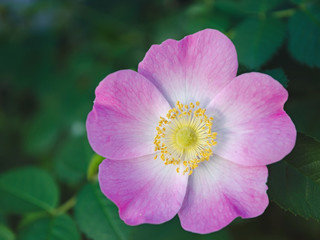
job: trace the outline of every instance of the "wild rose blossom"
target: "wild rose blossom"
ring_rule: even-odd
[[[118,71],[107,76],[97,87],[93,109],[89,114],[87,120],[88,139],[94,151],[106,158],[99,167],[99,181],[102,192],[118,206],[121,219],[130,226],[145,223],[159,224],[171,220],[177,213],[184,230],[200,233],[208,233],[219,230],[229,224],[235,217],[250,218],[255,217],[263,213],[268,204],[267,188],[266,183],[268,174],[266,165],[279,161],[291,151],[295,144],[296,134],[295,126],[283,108],[288,96],[287,91],[272,77],[259,73],[249,73],[236,76],[238,64],[235,47],[227,37],[218,31],[207,29],[185,37],[182,41],[168,40],[159,45],[153,45],[139,65],[138,72],[127,70]]]

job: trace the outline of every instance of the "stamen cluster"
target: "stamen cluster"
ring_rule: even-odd
[[[205,113],[207,110],[199,107],[200,103],[196,101],[196,104],[191,103],[188,105],[184,105],[178,101],[175,108],[170,109],[166,117],[160,117],[159,125],[156,129],[158,134],[154,137],[155,150],[157,153],[154,158],[157,159],[158,155],[166,165],[171,164],[177,165],[177,171],[179,174],[180,168],[183,168],[183,174],[187,173],[192,174],[193,170],[198,166],[199,162],[208,161],[212,153],[212,146],[216,145],[215,141],[217,133],[211,131],[212,127],[213,117],[208,117]]]

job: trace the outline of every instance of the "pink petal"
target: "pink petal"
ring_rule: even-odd
[[[247,167],[238,165],[214,155],[208,162],[202,162],[189,178],[188,188],[184,202],[181,209],[178,214],[183,228],[188,231],[204,234],[220,230],[231,222],[237,217],[250,218],[258,216],[262,214],[268,205],[268,197],[266,193],[267,188],[266,183],[268,174],[267,167],[263,166],[257,167]]]
[[[99,181],[102,192],[118,206],[121,219],[126,223],[130,225],[136,225],[144,223],[150,223],[157,224],[165,222],[169,220],[175,216],[181,207],[185,195],[188,178],[187,175],[178,174],[176,171],[176,166],[170,165],[166,165],[159,159],[153,160],[154,155],[147,155],[139,158],[119,161],[113,160],[104,160],[99,167]]]
[[[290,118],[283,109],[284,104],[287,100],[288,94],[281,84],[269,76],[261,73],[250,73],[241,75],[236,78],[214,98],[212,102],[207,107],[207,113],[215,118],[213,122],[213,131],[217,132],[217,145],[213,148],[214,153],[220,156],[236,163],[251,166],[267,165],[280,160],[292,150],[295,144],[296,134],[296,129]]]
[[[89,114],[87,120],[87,128],[88,138],[91,145],[95,152],[107,158],[116,159],[123,159],[132,158],[149,154],[154,153],[154,137],[157,135],[156,128],[161,116],[165,116],[170,108],[167,102],[153,84],[138,73],[130,70],[122,70],[109,75],[100,83],[96,90],[96,97],[93,109]]]
[[[153,82],[161,91],[172,106],[178,101],[187,104],[198,101],[205,106],[211,99],[215,95],[236,76],[238,64],[235,48],[231,41],[223,34],[217,30],[207,29],[185,37],[180,41],[170,39],[165,41],[159,45],[154,45],[150,48],[142,62],[139,65],[138,72],[142,74]]]

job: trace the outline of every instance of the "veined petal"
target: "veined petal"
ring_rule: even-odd
[[[249,166],[257,166],[270,164],[280,160],[292,150],[295,144],[296,134],[296,129],[290,118],[283,109],[284,104],[287,100],[288,94],[281,84],[268,75],[257,73],[243,74],[234,79],[230,84],[219,93],[207,107],[207,114],[214,117],[213,131],[217,132],[217,145],[213,148],[214,153],[233,162]]]
[[[181,207],[185,195],[188,178],[188,174],[184,175],[176,173],[176,166],[171,165],[165,166],[163,162],[158,159],[154,160],[154,155],[149,155],[138,158],[119,161],[113,160],[104,160],[99,167],[99,181],[102,192],[119,207],[120,218],[129,225],[136,225],[144,223],[149,223],[158,224],[169,220],[175,216]]]
[[[154,138],[157,133],[156,128],[160,119],[160,116],[166,114],[170,108],[168,103],[154,85],[140,74],[130,70],[122,70],[109,75],[100,83],[96,90],[96,98],[94,103],[93,110],[89,113],[86,124],[89,142],[95,152],[107,158],[116,159],[127,159],[154,153]]]
[[[207,29],[188,36],[179,41],[170,39],[165,41],[159,45],[154,45],[150,48],[142,62],[139,65],[138,72],[150,80],[159,88],[170,104],[173,107],[177,101],[187,104],[198,101],[204,106],[222,89],[236,76],[238,64],[235,48],[231,41],[223,34],[217,30]]]
[[[266,192],[267,188],[266,183],[268,174],[267,167],[263,166],[255,167],[248,167],[235,164],[216,155],[214,155],[209,161],[201,164],[189,178],[188,188],[184,202],[178,214],[183,228],[188,231],[204,234],[220,230],[234,220],[236,217],[249,218],[258,216],[263,213],[267,206],[269,201]]]

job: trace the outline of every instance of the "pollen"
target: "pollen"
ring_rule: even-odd
[[[199,163],[209,160],[212,153],[212,147],[218,143],[215,141],[217,133],[212,131],[213,117],[208,117],[206,114],[206,109],[199,107],[200,103],[199,102],[187,104],[183,104],[178,101],[176,104],[175,108],[170,109],[166,117],[160,117],[159,125],[156,127],[157,133],[154,139],[155,149],[156,154],[154,159],[160,158],[164,163],[166,165],[172,164],[176,166],[177,173],[187,174],[191,175],[194,169],[198,167]]]

